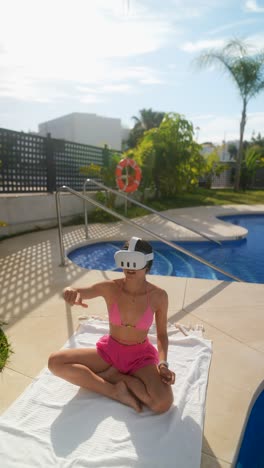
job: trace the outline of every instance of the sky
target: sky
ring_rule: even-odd
[[[221,47],[230,39],[236,38],[243,39],[259,49],[264,49],[264,0],[47,0],[0,0],[0,127],[21,131],[38,131],[38,124],[73,112],[86,112],[108,117],[120,118],[124,126],[133,127],[133,116],[138,116],[141,108],[178,113],[192,122],[198,142],[208,141],[219,142],[238,139],[242,105],[241,98],[233,81],[216,67],[200,70],[195,64],[195,60],[204,50]],[[249,103],[245,137],[251,140],[252,132],[264,134],[264,91]]]

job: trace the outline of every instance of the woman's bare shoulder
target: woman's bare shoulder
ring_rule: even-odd
[[[122,289],[124,284],[124,280],[123,278],[120,278],[112,280],[112,287],[120,289]]]
[[[166,291],[162,288],[158,286],[148,282],[149,293],[150,293],[152,297],[156,299],[160,302],[168,299],[168,295]]]
[[[102,283],[102,285],[104,292],[104,297],[107,301],[111,302],[120,294],[122,287],[123,280],[121,279],[116,279],[112,280],[109,280]]]
[[[102,288],[106,291],[110,293],[115,293],[118,291],[122,289],[123,281],[123,279],[115,279],[111,280],[108,280],[101,283],[100,283]]]
[[[100,281],[96,283],[93,284],[93,286],[91,286],[92,289],[97,291],[101,293],[103,296],[108,293],[113,291],[118,288],[120,288],[119,284],[120,280],[108,280],[104,281]]]

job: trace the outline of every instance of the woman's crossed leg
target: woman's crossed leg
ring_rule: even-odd
[[[96,349],[65,349],[51,354],[48,363],[48,367],[53,374],[71,383],[111,398],[133,408],[139,413],[141,410],[141,404],[128,388],[126,382],[121,380],[116,382],[111,382],[104,378],[99,374],[105,371],[111,367],[98,354]]]

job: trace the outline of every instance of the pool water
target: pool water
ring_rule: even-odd
[[[246,239],[231,241],[224,241],[221,246],[210,242],[177,242],[176,244],[181,246],[211,263],[236,276],[245,282],[260,283],[264,283],[264,215],[236,215],[232,216],[218,217],[222,220],[245,227],[248,231],[248,235]],[[151,241],[155,256],[150,274],[156,274],[168,276],[188,277],[210,279],[217,279],[231,281],[231,279],[224,275],[180,252],[175,250],[159,241]],[[114,253],[122,247],[123,241],[121,242],[110,242],[98,243],[76,249],[67,255],[74,263],[84,268],[91,269],[121,271],[116,268],[114,260]]]
[[[264,450],[263,452],[264,438],[263,424],[264,414],[264,392],[263,390],[256,400],[250,414],[246,427],[240,448],[237,460],[236,461],[235,468],[264,468]]]

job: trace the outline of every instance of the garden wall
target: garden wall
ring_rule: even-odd
[[[44,193],[38,194],[0,195],[0,220],[8,224],[6,227],[0,227],[0,236],[4,236],[24,232],[30,230],[53,227],[57,226],[57,220],[55,194]],[[61,204],[61,212],[63,221],[68,221],[73,219],[76,215],[83,214],[83,201],[72,194],[64,193],[60,196]],[[87,207],[89,213],[95,208],[89,203]],[[93,199],[96,194],[90,192],[89,194]]]
[[[21,233],[31,230],[35,230],[56,227],[57,223],[56,205],[55,194],[44,193],[40,194],[35,194],[22,194],[16,195],[12,194],[0,195],[0,221],[6,222],[7,226],[3,227],[0,226],[0,237]],[[61,193],[60,199],[62,222],[72,221],[79,215],[84,215],[84,202],[76,196],[68,193]],[[123,198],[117,196],[115,203],[116,208],[122,206],[125,202]],[[92,204],[87,203],[87,213],[92,213],[95,208]],[[135,193],[129,196],[139,200],[139,193]],[[94,199],[97,192],[89,192],[89,197]],[[146,199],[152,196],[147,190]]]

